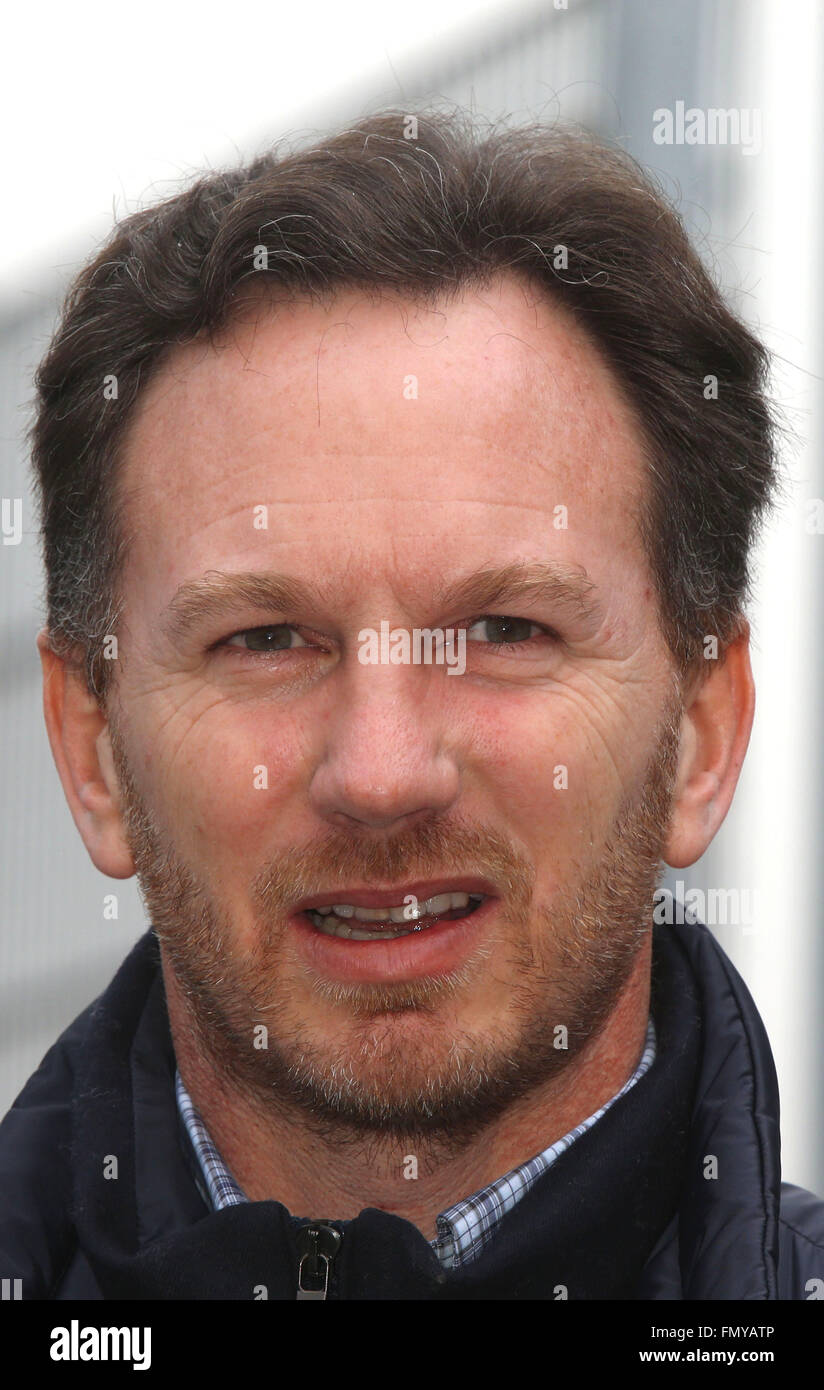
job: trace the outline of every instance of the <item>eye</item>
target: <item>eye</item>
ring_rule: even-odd
[[[504,615],[488,615],[476,619],[467,629],[467,639],[473,641],[481,641],[498,646],[520,645],[537,634],[551,638],[556,635],[540,624],[527,619]],[[481,631],[475,636],[477,630]]]
[[[278,624],[247,629],[235,634],[226,640],[224,645],[238,647],[244,651],[265,653],[310,646],[296,629],[288,624]]]

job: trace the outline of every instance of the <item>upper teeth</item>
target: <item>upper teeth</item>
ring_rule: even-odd
[[[325,916],[331,913],[340,918],[353,918],[363,921],[391,921],[400,924],[411,921],[415,921],[425,916],[442,914],[452,909],[468,907],[470,899],[480,901],[483,895],[457,892],[436,895],[423,902],[403,904],[399,906],[375,908],[366,908],[344,903],[311,909]]]

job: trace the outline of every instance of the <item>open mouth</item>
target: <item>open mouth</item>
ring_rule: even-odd
[[[486,895],[480,893],[446,892],[432,897],[422,902],[370,908],[344,903],[307,909],[303,914],[317,931],[325,935],[358,941],[387,941],[429,930],[442,922],[458,920],[473,914],[485,900]]]

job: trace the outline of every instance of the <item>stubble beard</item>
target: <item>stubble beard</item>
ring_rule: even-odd
[[[619,811],[597,862],[583,870],[576,863],[548,906],[533,903],[534,868],[504,836],[461,821],[425,821],[399,836],[370,843],[333,832],[302,850],[285,849],[256,875],[249,889],[255,920],[254,944],[245,955],[238,950],[231,914],[196,877],[151,817],[134,783],[117,726],[110,724],[126,832],[147,911],[186,1007],[192,1040],[199,1056],[228,1095],[240,1095],[262,1115],[301,1121],[320,1138],[340,1145],[388,1142],[425,1149],[430,1156],[456,1153],[516,1101],[560,1076],[600,1034],[622,994],[651,927],[652,898],[659,880],[677,762],[681,704],[675,697],[667,705],[641,794]],[[501,887],[500,923],[462,967],[447,976],[390,984],[337,984],[318,976],[311,978],[312,997],[321,1002],[326,1029],[316,1027],[302,1009],[283,966],[286,917],[296,900],[348,883],[404,882],[459,873],[480,874]],[[459,1025],[461,1000],[471,1000],[473,980],[487,980],[490,972],[509,982],[494,1027],[474,1031]],[[329,1028],[330,1009],[340,1014],[342,1041],[336,1041]],[[567,1031],[560,1047],[558,1025]]]

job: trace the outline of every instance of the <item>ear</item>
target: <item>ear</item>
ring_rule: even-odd
[[[135,873],[134,862],[123,831],[118,781],[113,759],[107,720],[97,701],[87,688],[83,672],[49,649],[47,628],[38,632],[37,641],[43,673],[43,703],[45,720],[52,753],[71,813],[93,863],[103,873],[112,878],[129,878]]]
[[[673,800],[673,812],[664,858],[671,867],[680,868],[693,864],[704,852],[716,834],[729,809],[749,742],[755,708],[755,691],[749,652],[750,624],[745,624],[741,633],[718,659],[707,661],[707,672],[694,680],[685,695],[680,753]]]

